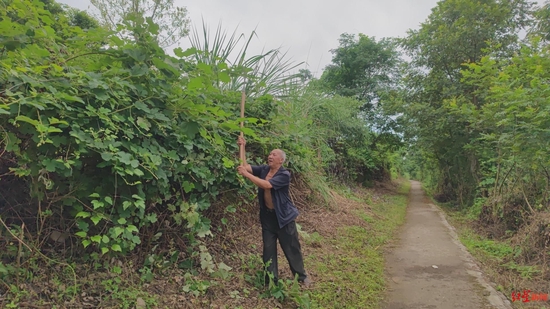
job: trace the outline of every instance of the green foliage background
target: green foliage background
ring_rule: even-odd
[[[215,205],[234,213],[241,204],[254,202],[253,186],[237,175],[236,139],[241,131],[239,123],[244,120],[250,163],[260,164],[272,148],[283,148],[288,154],[287,166],[292,170],[294,187],[307,187],[312,194],[299,199],[307,204],[329,204],[331,182],[368,185],[402,175],[421,180],[436,199],[465,210],[483,226],[491,226],[490,237],[503,238],[514,236],[526,242],[515,258],[518,263],[547,258],[550,233],[547,215],[550,210],[550,53],[548,41],[548,2],[539,8],[527,0],[448,0],[439,2],[425,22],[399,39],[342,34],[330,64],[319,79],[289,60],[278,50],[248,56],[247,49],[254,36],[227,35],[219,25],[212,37],[208,26],[191,34],[191,49],[166,52],[156,39],[164,28],[138,12],[126,15],[117,29],[107,28],[86,13],[48,0],[0,0],[0,218],[13,237],[24,223],[34,248],[42,247],[55,230],[73,240],[79,256],[106,257],[136,253],[142,246],[153,247],[177,235],[192,258],[210,268],[211,259],[204,239],[217,236],[208,213]],[[246,119],[239,119],[239,104],[243,88],[247,92]],[[13,260],[17,253],[6,254]]]
[[[329,198],[327,179],[367,182],[388,168],[385,151],[372,147],[375,134],[369,130],[361,115],[361,101],[336,95],[327,96],[321,87],[302,83],[300,74],[285,74],[296,67],[275,50],[245,59],[244,52],[232,62],[228,57],[241,38],[232,37],[228,44],[220,27],[212,40],[205,25],[203,37],[194,33],[193,48],[187,50],[175,49],[172,57],[155,40],[160,28],[152,19],[130,13],[116,31],[103,28],[85,13],[50,2],[23,0],[3,0],[0,16],[1,42],[0,65],[0,127],[2,147],[1,167],[2,181],[13,184],[1,194],[14,193],[2,202],[2,216],[8,224],[21,225],[17,215],[26,212],[33,214],[22,222],[36,234],[35,245],[42,243],[48,235],[42,234],[45,228],[61,230],[78,239],[82,246],[95,255],[129,254],[145,242],[149,246],[171,230],[178,231],[192,249],[202,238],[213,235],[206,211],[228,191],[234,200],[252,201],[251,185],[236,175],[236,138],[240,132],[239,121],[247,122],[243,131],[249,140],[249,156],[254,163],[261,163],[272,148],[279,147],[288,151],[288,164],[301,184],[314,190],[307,200],[320,202]],[[239,103],[243,87],[248,92],[246,119],[239,119]]]
[[[548,3],[538,7],[530,1],[463,0],[441,1],[418,30],[411,30],[406,38],[401,40],[401,45],[411,59],[404,70],[400,94],[384,107],[398,115],[404,137],[411,147],[404,154],[403,169],[413,177],[422,181],[438,201],[447,202],[470,214],[488,234],[489,238],[510,239],[522,248],[514,258],[519,263],[544,263],[548,256],[549,235],[547,215],[550,210],[550,180],[549,115],[550,99],[548,91],[550,66],[549,59],[548,30],[541,18],[548,11]]]

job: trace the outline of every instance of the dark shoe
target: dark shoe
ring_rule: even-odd
[[[313,283],[310,279],[306,277],[306,279],[302,281],[299,281],[299,283],[302,287],[306,288],[310,288],[313,284]]]

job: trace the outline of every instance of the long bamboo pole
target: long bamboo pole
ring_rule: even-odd
[[[243,166],[246,159],[245,150],[244,144],[243,146],[241,143],[240,148],[240,156],[241,166]],[[244,118],[245,100],[246,96],[244,90],[242,91],[241,102],[241,118]],[[240,127],[241,125],[241,131],[240,136],[244,138],[244,134],[242,130],[244,127],[244,121],[241,121]]]

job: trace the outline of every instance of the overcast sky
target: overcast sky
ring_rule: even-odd
[[[408,29],[417,29],[421,22],[425,21],[438,0],[337,0],[330,1],[308,0],[281,0],[277,1],[255,0],[174,0],[177,5],[187,7],[193,25],[200,28],[203,18],[209,27],[215,29],[221,20],[224,29],[230,33],[237,27],[237,33],[250,34],[255,28],[258,36],[253,42],[252,51],[258,53],[263,49],[282,48],[294,62],[307,62],[307,66],[317,78],[324,67],[330,62],[332,57],[330,50],[337,47],[339,35],[346,32],[354,34],[361,33],[378,38],[384,37],[404,37]],[[59,1],[81,9],[88,9],[90,0],[61,0]],[[189,47],[188,39],[184,38],[181,43],[182,48]]]

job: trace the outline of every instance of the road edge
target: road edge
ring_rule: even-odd
[[[506,298],[504,294],[495,289],[491,281],[486,278],[474,258],[463,244],[462,244],[454,227],[448,223],[446,215],[442,209],[433,203],[428,203],[428,205],[438,213],[443,223],[448,229],[451,236],[452,240],[460,249],[467,268],[467,273],[476,278],[479,284],[489,292],[487,299],[491,305],[498,309],[513,309],[510,301]]]

